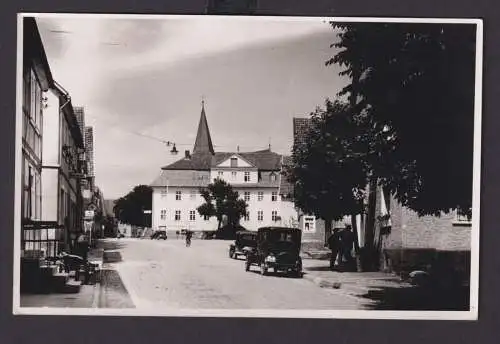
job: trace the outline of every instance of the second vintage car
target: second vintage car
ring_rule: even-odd
[[[253,250],[256,246],[256,242],[257,232],[255,232],[244,230],[246,231],[238,231],[236,234],[236,238],[234,242],[230,245],[229,250],[229,257],[235,259],[236,259],[240,256],[246,256],[249,251]]]
[[[291,273],[298,277],[302,277],[302,261],[300,256],[301,242],[301,230],[296,228],[278,227],[263,227],[258,229],[257,236],[257,247],[247,255],[247,259],[245,265],[245,270],[249,272],[251,265],[256,265],[260,267],[260,271],[262,275],[266,275],[271,268],[274,273],[281,272]]]

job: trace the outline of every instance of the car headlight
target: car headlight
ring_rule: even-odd
[[[267,262],[276,262],[276,257],[269,255],[271,256],[267,256],[265,260]]]

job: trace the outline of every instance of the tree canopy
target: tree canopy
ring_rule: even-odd
[[[331,45],[339,51],[325,65],[337,64],[344,69],[340,74],[350,76],[351,82],[338,94],[355,96],[351,110],[362,136],[366,137],[365,145],[360,145],[365,151],[359,152],[358,157],[366,164],[369,174],[376,176],[381,184],[395,196],[398,201],[422,215],[435,214],[457,208],[467,212],[471,207],[472,194],[475,70],[475,25],[459,24],[361,23],[343,23],[331,22],[332,26],[338,31],[339,40]]]
[[[234,191],[231,185],[221,179],[217,178],[214,182],[210,184],[205,188],[200,190],[201,195],[205,202],[197,208],[199,214],[203,216],[216,217],[218,221],[218,230],[220,229],[224,216],[226,216],[228,223],[233,227],[237,225],[241,217],[247,215],[247,203],[242,199],[240,199],[238,193]]]
[[[329,233],[331,221],[342,219],[345,215],[362,213],[363,207],[363,201],[367,180],[366,168],[362,160],[357,157],[358,151],[362,151],[363,141],[358,131],[358,125],[351,113],[349,105],[343,102],[326,100],[324,108],[317,108],[315,112],[311,113],[311,121],[304,144],[298,141],[293,145],[293,156],[294,164],[285,173],[289,181],[295,185],[294,192],[294,198],[296,206],[308,213],[314,214],[318,217],[324,219]]]
[[[151,187],[146,185],[139,185],[134,187],[131,192],[115,201],[115,204],[113,209],[115,216],[120,222],[137,226],[146,226],[150,223],[148,215],[144,214],[144,210],[152,210],[152,195],[153,191]]]

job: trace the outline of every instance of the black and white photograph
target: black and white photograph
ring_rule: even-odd
[[[18,15],[14,260],[13,314],[155,316],[474,320],[478,318],[483,27],[480,19],[231,16],[221,15],[175,15],[24,13]]]

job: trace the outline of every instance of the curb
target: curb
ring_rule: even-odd
[[[328,280],[324,278],[311,276],[309,274],[305,274],[304,277],[305,279],[310,281],[322,288],[339,289],[342,287],[342,283],[335,281]]]

